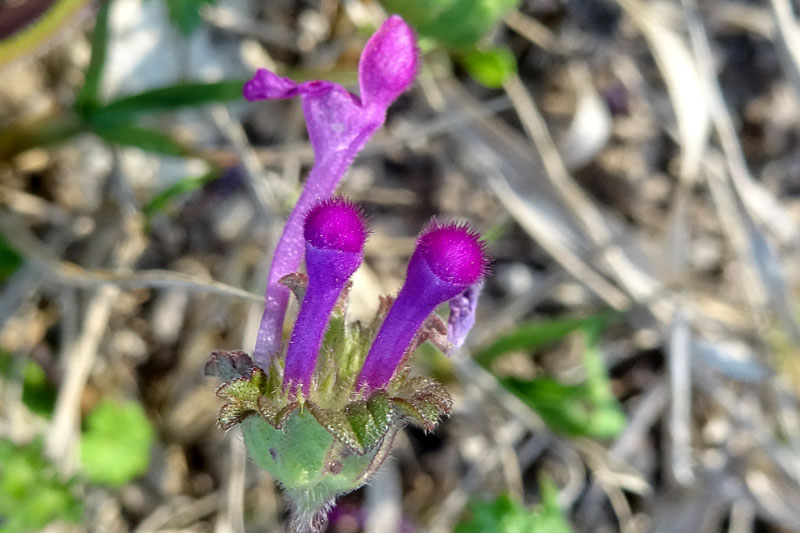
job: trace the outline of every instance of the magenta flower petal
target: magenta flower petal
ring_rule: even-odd
[[[267,99],[278,99],[291,98],[297,94],[297,84],[289,78],[281,77],[266,69],[259,69],[253,78],[244,85],[243,94],[247,100],[252,101]]]
[[[367,237],[367,231],[362,214],[356,206],[340,198],[333,198],[316,204],[307,214],[304,225],[305,255],[308,278],[308,286],[295,324],[287,351],[284,376],[284,387],[292,387],[291,394],[301,391],[307,396],[310,389],[311,381],[322,339],[334,306],[346,283],[361,263],[363,256],[363,247]]]
[[[254,352],[255,362],[266,368],[271,357],[279,352],[284,318],[289,292],[278,280],[298,269],[303,257],[302,218],[316,199],[330,197],[352,161],[371,136],[384,122],[387,109],[394,99],[412,83],[416,71],[417,53],[413,31],[401,18],[394,16],[388,19],[366,44],[359,66],[360,84],[362,91],[362,100],[335,83],[324,81],[314,81],[297,84],[262,68],[244,87],[244,96],[249,100],[288,98],[299,94],[302,99],[309,137],[314,151],[314,164],[296,205],[291,213],[275,250],[267,285],[265,308]]]
[[[409,262],[406,280],[374,340],[357,381],[358,386],[372,390],[383,387],[390,381],[412,339],[423,322],[439,304],[455,297],[481,281],[488,269],[488,260],[478,234],[465,225],[450,224],[442,225],[435,221],[419,237],[415,250]]]
[[[386,108],[411,85],[417,72],[418,60],[416,49],[416,38],[410,27],[398,15],[393,15],[384,23],[368,42],[362,54],[359,66],[359,82],[362,101],[367,106],[377,105]]]
[[[449,313],[447,329],[447,338],[452,343],[455,348],[461,348],[464,344],[465,340],[475,321],[475,313],[477,306],[479,295],[483,286],[483,281],[481,280],[450,300],[449,305],[450,310]]]

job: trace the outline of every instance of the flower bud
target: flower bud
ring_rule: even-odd
[[[348,280],[361,264],[367,231],[363,216],[356,206],[340,198],[335,198],[315,204],[307,214],[304,225],[305,257],[308,279],[308,284],[292,334],[287,351],[284,378],[284,388],[292,387],[292,394],[300,390],[307,397],[323,335],[336,302]]]
[[[358,386],[373,390],[385,386],[393,376],[415,334],[425,320],[439,304],[455,297],[480,281],[487,272],[488,264],[483,242],[479,240],[479,235],[466,225],[450,224],[443,225],[435,221],[419,236],[416,248],[410,260],[405,283],[385,319],[370,349],[358,379]]]

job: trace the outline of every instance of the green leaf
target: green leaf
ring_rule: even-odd
[[[155,214],[166,210],[169,205],[174,198],[199,189],[208,184],[214,181],[220,177],[220,171],[217,169],[213,169],[199,177],[186,177],[176,182],[155,195],[143,209],[145,216],[149,218]]]
[[[519,0],[380,0],[387,10],[402,16],[423,35],[433,37],[446,46],[452,48],[462,48],[474,46],[493,26],[500,22],[507,12],[519,4]]]
[[[95,107],[99,106],[99,95],[101,79],[106,57],[108,37],[108,24],[111,1],[107,0],[100,3],[94,29],[91,38],[91,59],[86,72],[84,84],[76,96],[75,109],[81,116],[88,116]]]
[[[23,390],[22,399],[24,404],[34,413],[45,418],[49,418],[52,414],[55,404],[57,393],[56,389],[48,382],[44,371],[40,365],[33,361],[27,361],[23,369]]]
[[[134,147],[147,151],[166,155],[181,156],[190,154],[189,150],[170,136],[158,131],[131,125],[118,125],[111,127],[102,127],[94,128],[93,132],[106,141],[113,144]]]
[[[470,516],[455,527],[455,533],[482,533],[491,531],[497,533],[571,533],[571,528],[561,512],[557,504],[557,490],[550,479],[543,478],[541,482],[542,504],[531,512],[505,494],[499,496],[493,501],[473,501],[468,509]]]
[[[563,384],[551,378],[541,378],[525,380],[512,377],[500,378],[502,384],[542,417],[552,430],[571,436],[585,436],[597,438],[613,438],[625,427],[626,418],[622,409],[612,392],[599,344],[600,334],[617,315],[613,313],[604,313],[584,318],[566,318],[523,324],[500,338],[479,353],[476,358],[480,364],[491,370],[491,361],[509,351],[537,349],[562,339],[571,332],[581,330],[586,341],[583,356],[586,378],[584,383],[572,385]]]
[[[8,243],[4,237],[0,234],[0,283],[2,283],[12,276],[21,265],[23,261],[21,254]]]
[[[81,441],[81,459],[83,470],[89,479],[94,483],[121,486],[147,471],[150,458],[150,450],[154,437],[154,431],[141,405],[135,402],[119,403],[105,399],[88,414],[86,422],[86,430]]]
[[[26,407],[36,414],[45,418],[50,418],[54,407],[57,391],[47,380],[44,370],[39,364],[27,358],[16,356],[0,349],[0,375],[8,379],[22,379],[22,400]]]
[[[25,533],[42,529],[49,523],[59,520],[76,523],[80,521],[83,511],[81,501],[75,497],[72,481],[64,482],[59,479],[55,471],[42,454],[40,441],[23,446],[19,446],[7,440],[0,440],[0,533]]]
[[[202,21],[200,10],[204,4],[215,4],[217,0],[165,0],[169,11],[169,16],[173,23],[184,35],[188,36],[199,26]]]
[[[485,51],[476,49],[470,50],[459,57],[461,63],[464,68],[475,80],[484,85],[491,88],[499,88],[509,76],[515,74],[517,70],[516,60],[508,47],[496,47]]]
[[[586,343],[583,360],[587,377],[585,382],[577,385],[567,385],[550,378],[540,378],[529,380],[513,378],[501,378],[501,383],[541,416],[550,428],[560,433],[572,436],[585,436],[597,438],[613,438],[626,426],[626,416],[612,392],[602,357],[598,347],[599,336],[603,326],[601,322],[589,322],[583,326]]]
[[[211,83],[187,82],[149,90],[117,99],[94,111],[91,118],[92,124],[103,126],[127,123],[146,113],[169,111],[219,102],[236,101],[242,99],[242,90],[245,80],[231,80]]]
[[[474,359],[487,368],[495,358],[503,354],[517,350],[534,350],[564,339],[568,334],[581,328],[594,324],[605,326],[610,322],[614,315],[607,313],[603,313],[583,318],[569,317],[543,321],[535,321],[520,325],[502,336],[478,353]]]

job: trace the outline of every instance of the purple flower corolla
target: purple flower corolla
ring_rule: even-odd
[[[303,249],[302,228],[303,217],[316,199],[330,197],[354,158],[371,136],[384,123],[387,108],[413,81],[417,68],[417,52],[415,36],[410,27],[397,15],[386,20],[366,44],[359,63],[359,85],[361,97],[354,95],[339,85],[328,81],[314,81],[298,83],[261,68],[244,87],[244,97],[249,100],[290,98],[297,95],[301,97],[310,141],[314,152],[314,163],[297,203],[290,214],[275,250],[267,284],[265,307],[254,352],[255,362],[265,369],[271,357],[279,352],[284,318],[290,290],[278,283],[282,277],[297,270],[302,260]]]
[[[457,349],[463,346],[468,333],[475,323],[475,314],[478,302],[478,298],[483,286],[483,280],[480,281],[466,289],[465,291],[451,299],[449,303],[449,313],[447,329],[447,338],[453,345]]]
[[[363,216],[356,206],[340,198],[333,198],[318,203],[313,206],[306,217],[304,226],[305,256],[308,283],[287,351],[284,376],[284,388],[290,388],[291,396],[301,392],[308,397],[313,373],[324,332],[336,302],[347,282],[362,262],[364,245],[368,233]]]
[[[439,304],[455,297],[481,281],[488,269],[488,263],[483,244],[478,234],[465,225],[449,224],[443,225],[434,220],[418,238],[415,250],[409,262],[406,280],[384,321],[370,349],[357,381],[357,386],[369,390],[379,389],[389,383],[418,329]]]

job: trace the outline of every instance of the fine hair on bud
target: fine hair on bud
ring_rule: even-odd
[[[416,332],[438,305],[458,295],[481,280],[488,272],[488,259],[485,252],[485,244],[480,239],[480,235],[467,224],[449,223],[445,224],[433,220],[420,235],[409,263],[405,282],[378,332],[359,375],[357,386],[371,390],[383,387],[391,380]]]
[[[290,387],[293,394],[299,391],[308,396],[320,346],[332,312],[338,298],[352,274],[357,270],[363,260],[363,249],[368,233],[363,214],[357,206],[341,198],[334,198],[315,203],[305,217],[303,232],[305,243],[305,256],[308,284],[287,350],[284,375],[284,388]]]

